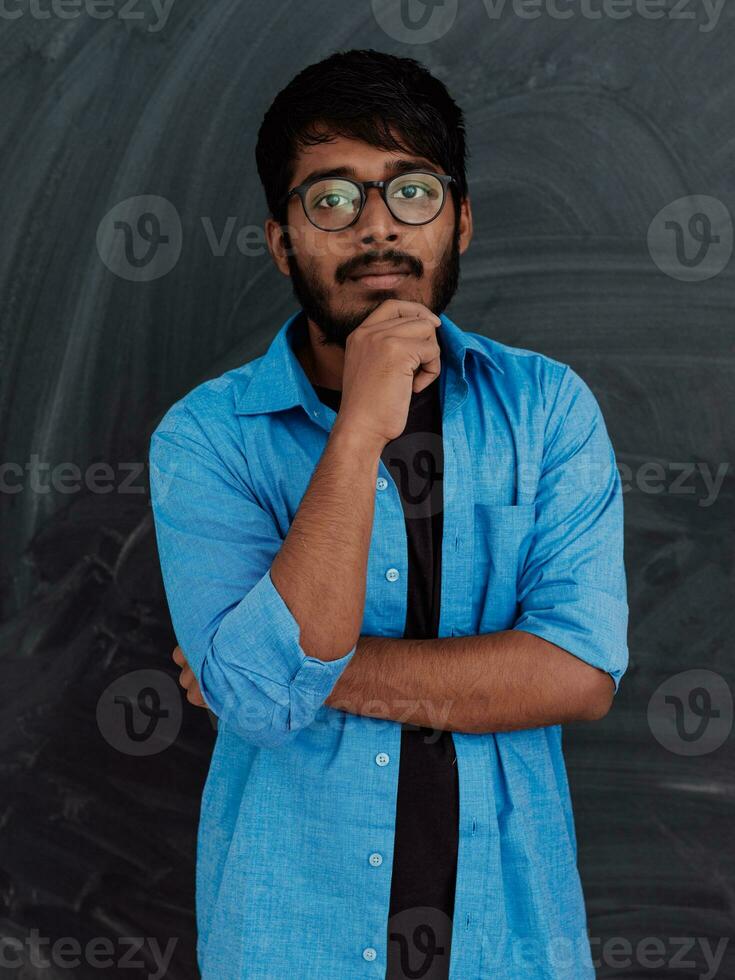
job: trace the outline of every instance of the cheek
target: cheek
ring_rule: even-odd
[[[446,266],[451,254],[452,242],[452,228],[449,224],[446,228],[431,226],[431,233],[425,232],[421,240],[417,242],[417,247],[413,252],[423,263],[425,277],[431,279],[435,278],[440,269]]]
[[[326,270],[333,269],[337,263],[334,244],[330,239],[330,234],[319,230],[312,225],[305,219],[294,224],[289,228],[293,254],[300,270],[309,275],[316,274],[321,278]]]

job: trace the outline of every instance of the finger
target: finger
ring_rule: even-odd
[[[425,314],[420,316],[411,318],[391,319],[372,325],[369,332],[373,335],[377,335],[405,337],[428,337],[428,339],[436,339],[436,331],[442,323]]]
[[[440,373],[440,358],[434,360],[423,364],[419,370],[415,373],[412,389],[414,393],[418,393],[422,391],[437,379]]]
[[[198,687],[193,687],[188,690],[186,696],[188,701],[195,706],[207,708],[208,707],[202,696]]]
[[[199,684],[196,681],[189,690],[190,695],[194,700],[191,702],[203,707],[208,707],[208,706],[202,694]]]
[[[414,373],[412,389],[416,394],[431,384],[439,375],[441,370],[441,352],[436,343],[431,341],[423,341],[419,348],[419,354],[421,358],[421,362]]]
[[[179,665],[183,665],[185,661],[183,650],[177,645],[174,649],[172,655],[173,660]]]
[[[383,302],[364,320],[362,326],[392,319],[412,318],[422,316],[436,317],[434,313],[423,304],[414,301],[391,299]]]
[[[196,679],[191,668],[185,667],[181,672],[179,678],[179,684],[183,687],[187,689],[194,683],[196,683]]]

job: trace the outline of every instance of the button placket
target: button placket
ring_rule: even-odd
[[[442,569],[439,636],[471,635],[472,631],[472,572],[474,564],[474,540],[473,493],[467,493],[460,489],[463,485],[460,475],[473,472],[462,412],[458,411],[444,420],[444,477],[442,551]]]
[[[383,865],[383,855],[378,852],[371,852],[367,860],[371,867],[377,868]],[[386,767],[390,762],[390,755],[386,752],[378,752],[374,758],[375,764],[379,767]],[[365,961],[372,962],[377,958],[377,951],[374,947],[368,946],[362,950],[362,956]]]

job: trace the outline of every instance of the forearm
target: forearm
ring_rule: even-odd
[[[375,491],[381,449],[335,423],[322,456],[314,472],[284,541],[271,566],[271,579],[300,625],[301,645],[307,654],[325,660],[341,658],[357,642],[364,612],[368,555],[373,523]]]
[[[440,729],[472,733],[513,730],[602,717],[606,710],[606,697],[612,697],[612,679],[552,643],[523,630],[505,630],[486,635],[411,640],[360,635],[356,652],[325,702],[329,706],[352,713]]]

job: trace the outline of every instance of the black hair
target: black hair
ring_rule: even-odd
[[[449,184],[457,207],[467,193],[465,131],[462,111],[453,100],[444,85],[416,60],[392,55],[371,49],[353,49],[336,53],[302,70],[278,94],[264,116],[259,130],[255,153],[257,167],[270,213],[281,225],[286,224],[286,207],[281,201],[292,185],[296,158],[301,147],[323,142],[335,136],[358,139],[388,151],[406,151],[433,160],[455,178],[456,184]],[[401,143],[392,137],[389,126],[393,128]],[[317,130],[320,123],[326,134]]]

